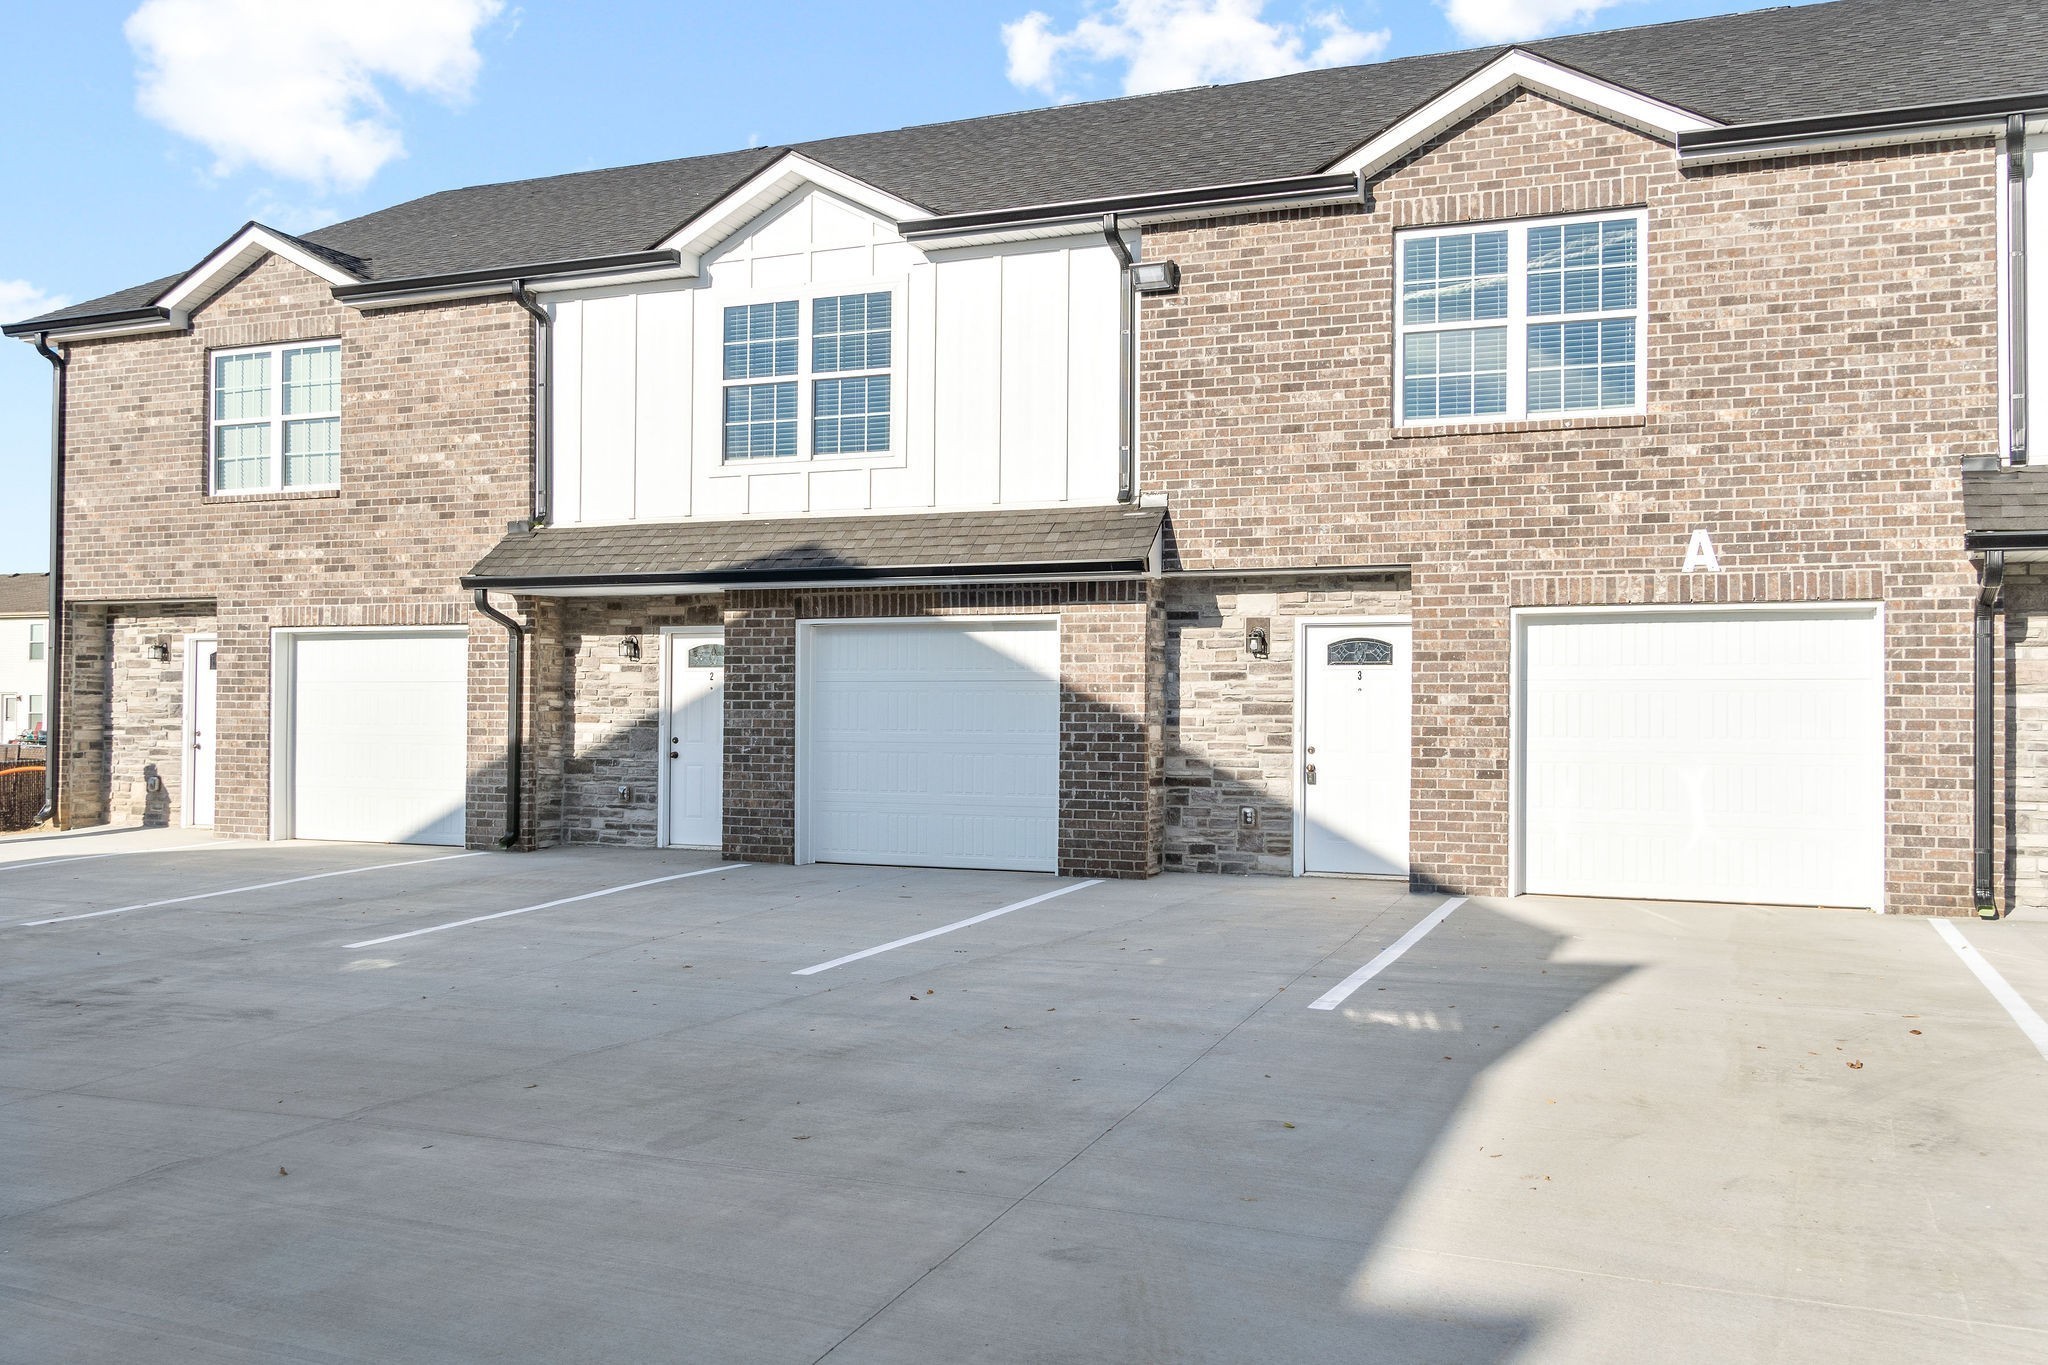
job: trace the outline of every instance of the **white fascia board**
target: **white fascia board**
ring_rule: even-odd
[[[266,253],[283,257],[334,287],[361,283],[361,278],[308,251],[260,224],[252,222],[155,300],[156,304],[178,313],[188,313]]]
[[[75,325],[52,324],[41,334],[54,343],[95,340],[150,334],[184,332],[190,328],[190,314],[174,310],[169,318],[132,320],[126,322],[103,324],[84,323]],[[23,334],[16,339],[33,345],[37,334]]]
[[[791,151],[755,175],[656,245],[682,253],[684,265],[693,269],[700,256],[774,204],[806,185],[819,187],[895,223],[937,216],[931,211],[799,154]]]
[[[1993,137],[2003,135],[2003,120],[1977,120],[1933,123],[1872,131],[1798,136],[1725,148],[1715,148],[1681,153],[1681,161],[1688,166],[1706,166],[1846,151],[1908,146],[1975,137]]]
[[[1557,64],[1525,50],[1513,49],[1399,121],[1393,126],[1325,169],[1372,175],[1414,150],[1480,107],[1511,90],[1522,89],[1544,94],[1571,106],[1662,138],[1675,139],[1678,134],[1722,126],[1669,104]]]

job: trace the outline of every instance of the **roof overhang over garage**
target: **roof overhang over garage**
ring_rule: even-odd
[[[772,588],[1135,579],[1159,573],[1164,508],[1101,507],[654,523],[513,530],[464,577],[462,586],[538,596],[661,595]]]

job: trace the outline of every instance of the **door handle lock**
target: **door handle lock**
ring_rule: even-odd
[[[1317,782],[1317,767],[1313,762],[1306,765],[1304,774],[1306,785],[1315,785]]]
[[[679,753],[672,749],[668,754],[669,759],[675,759],[679,757]]]

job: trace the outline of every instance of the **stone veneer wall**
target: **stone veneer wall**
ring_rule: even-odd
[[[68,787],[85,795],[95,822],[156,827],[181,825],[185,817],[184,688],[188,634],[216,631],[218,623],[209,607],[195,604],[153,606],[128,610],[98,606],[72,608],[69,703],[77,709],[63,718],[72,768],[59,778]],[[159,642],[169,647],[169,659],[160,663],[149,657],[149,647]]]
[[[1179,579],[1166,591],[1164,865],[1167,870],[1288,875],[1293,872],[1296,673],[1296,622],[1303,618],[1408,615],[1409,597],[1405,575],[1385,574],[1357,577]],[[1248,620],[1268,623],[1270,650],[1266,659],[1251,658],[1243,649]],[[1243,826],[1240,810],[1250,805],[1256,824]]]

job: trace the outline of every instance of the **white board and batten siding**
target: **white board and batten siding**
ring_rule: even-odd
[[[1534,894],[1882,908],[1884,771],[1882,621],[1875,604],[1788,609],[1604,610],[1516,615],[1520,889]]]
[[[559,525],[1011,506],[1104,505],[1117,491],[1118,266],[1107,246],[1094,236],[929,253],[901,240],[891,223],[815,187],[790,195],[707,256],[699,280],[554,294],[554,519]],[[889,290],[895,298],[893,447],[888,453],[725,462],[722,458],[721,326],[726,305],[833,293]]]

